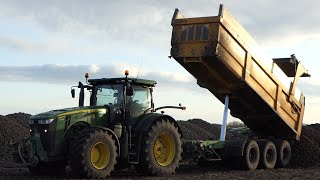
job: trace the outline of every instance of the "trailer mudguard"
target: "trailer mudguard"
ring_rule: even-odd
[[[243,156],[245,146],[247,142],[247,139],[241,139],[237,140],[231,140],[225,141],[223,155],[222,153],[222,158],[223,160],[227,160],[232,158],[239,157]]]

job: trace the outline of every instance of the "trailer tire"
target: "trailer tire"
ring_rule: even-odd
[[[271,169],[274,168],[277,161],[277,152],[276,147],[274,143],[270,141],[266,141],[265,143],[259,144],[260,148],[260,162],[261,168]]]
[[[277,154],[277,160],[276,167],[279,168],[283,168],[289,165],[289,164],[291,160],[291,147],[288,141],[284,140],[280,140],[276,142]]]
[[[92,129],[87,131],[76,140],[70,142],[69,155],[69,162],[72,176],[76,177],[99,178],[105,178],[110,175],[110,174],[114,169],[116,163],[117,153],[117,147],[115,141],[109,133],[102,130],[94,130]]]
[[[260,154],[259,147],[256,141],[252,140],[246,144],[246,145],[244,149],[244,154],[242,158],[242,168],[248,170],[253,170],[257,168],[259,164]]]
[[[181,135],[178,130],[178,128],[171,122],[167,119],[160,119],[151,126],[148,131],[144,136],[142,142],[139,164],[135,166],[138,172],[150,175],[169,174],[174,173],[176,169],[179,165],[181,159],[182,149]]]

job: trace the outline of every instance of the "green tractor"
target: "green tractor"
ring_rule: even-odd
[[[64,172],[66,166],[69,165],[71,169],[71,174],[76,177],[104,178],[110,175],[114,169],[135,166],[136,171],[152,175],[174,173],[179,164],[182,152],[181,131],[175,119],[167,115],[166,116],[162,110],[160,114],[155,111],[166,108],[172,108],[184,110],[186,107],[176,106],[167,106],[156,108],[154,106],[152,93],[157,81],[149,80],[128,78],[128,70],[123,78],[114,78],[88,79],[88,74],[85,74],[87,85],[83,85],[80,81],[78,86],[72,86],[71,91],[72,97],[75,97],[75,87],[80,88],[79,99],[79,107],[55,110],[39,114],[31,117],[29,121],[30,127],[30,137],[20,142],[17,148],[18,150],[19,159],[27,165],[32,174],[53,173]],[[84,106],[84,95],[85,90],[90,91],[90,106]]]

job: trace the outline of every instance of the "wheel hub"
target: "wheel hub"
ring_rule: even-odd
[[[167,166],[171,164],[173,162],[175,153],[175,146],[173,137],[168,133],[165,133],[158,136],[155,142],[153,150],[154,152],[155,159],[158,163],[159,165],[163,166]]]
[[[98,142],[92,147],[91,152],[91,162],[93,166],[97,169],[102,169],[106,167],[108,165],[110,157],[110,152],[109,148],[106,144],[102,142]]]

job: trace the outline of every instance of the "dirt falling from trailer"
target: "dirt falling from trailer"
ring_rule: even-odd
[[[11,154],[13,151],[12,143],[18,142],[29,135],[28,120],[31,115],[23,113],[15,113],[4,116],[0,115],[0,166],[1,166],[13,163],[13,159]],[[291,166],[294,167],[305,167],[320,166],[320,147],[319,149],[320,141],[320,124],[315,124],[311,125],[305,126],[304,125],[302,133],[301,141],[295,143],[292,148],[293,150],[293,156]],[[183,137],[185,139],[195,140],[199,140],[218,139],[220,134],[220,125],[216,124],[211,124],[203,120],[199,119],[193,119],[186,121],[177,121],[182,131]],[[226,134],[226,139],[237,138],[244,138],[244,136],[228,132]]]

